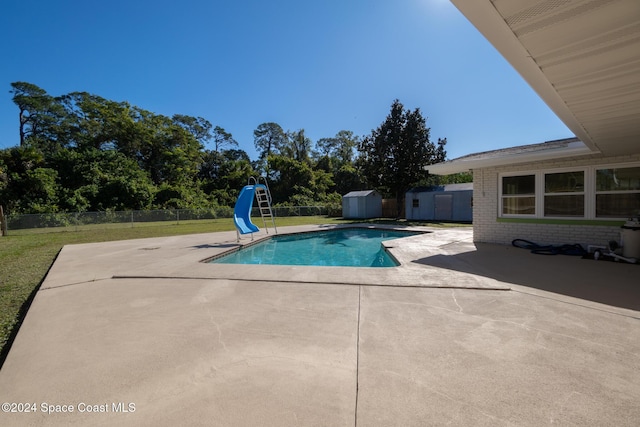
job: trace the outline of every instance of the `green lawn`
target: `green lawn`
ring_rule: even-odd
[[[143,238],[204,233],[235,230],[232,219],[227,219],[183,221],[178,224],[166,222],[154,223],[146,223],[142,226],[124,226],[117,228],[98,226],[75,231],[44,233],[40,230],[36,232],[21,231],[21,233],[0,237],[0,365],[6,355],[5,346],[12,335],[16,333],[21,320],[26,312],[28,304],[63,245]],[[277,217],[277,227],[311,224],[336,224],[353,222],[337,218],[330,218],[323,216],[306,216],[302,217]],[[368,221],[369,222],[408,225],[428,225],[423,223],[387,220]],[[434,227],[440,224],[427,224]]]

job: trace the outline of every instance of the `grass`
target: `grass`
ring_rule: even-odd
[[[142,226],[123,226],[118,228],[99,226],[94,226],[78,230],[48,233],[22,231],[21,233],[0,237],[0,367],[8,351],[8,344],[17,333],[21,321],[25,315],[31,300],[63,245],[144,238],[226,231],[234,230],[233,220],[228,219],[182,221],[178,224],[164,222],[146,223]],[[312,224],[336,224],[353,222],[339,218],[330,218],[323,216],[308,216],[304,217],[281,217],[277,219],[277,227]],[[356,222],[365,222],[404,225],[425,225],[425,223],[387,220],[360,220]],[[438,226],[432,222],[430,226]]]

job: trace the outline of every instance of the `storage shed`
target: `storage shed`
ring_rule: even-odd
[[[439,186],[413,188],[406,193],[405,204],[406,202],[406,219],[411,220],[428,220],[441,221],[472,222],[473,216],[472,206],[473,194],[473,183],[464,183],[460,184],[450,184]]]
[[[342,200],[343,214],[343,218],[357,218],[361,219],[368,218],[377,218],[382,216],[382,196],[374,190],[365,190],[363,191],[352,191],[343,196]]]

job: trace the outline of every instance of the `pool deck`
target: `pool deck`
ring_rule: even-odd
[[[389,268],[311,267],[206,264],[201,261],[237,247],[235,232],[215,233],[65,246],[38,291],[0,373],[0,402],[32,403],[35,413],[0,413],[0,425],[239,426],[415,426],[432,425],[487,426],[592,425],[635,426],[640,418],[640,266],[572,257],[535,255],[514,247],[473,243],[471,227],[455,228],[418,228],[429,233],[384,243],[403,265]],[[329,229],[334,226],[304,226],[279,229],[280,233]],[[74,412],[44,413],[47,408]]]

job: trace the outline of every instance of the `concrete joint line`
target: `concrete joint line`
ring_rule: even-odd
[[[70,283],[53,286],[51,286],[44,288],[39,289],[43,291],[66,287],[80,285],[85,284],[102,281],[111,280],[112,278],[113,277],[108,277],[106,278],[99,278],[85,281]]]
[[[510,287],[503,286],[487,287],[474,286],[452,285],[405,285],[383,284],[349,283],[351,282],[325,282],[315,281],[293,280],[280,279],[276,280],[258,279],[248,279],[233,277],[200,277],[178,276],[164,276],[142,275],[114,275],[110,279],[155,279],[178,280],[222,280],[246,282],[289,284],[293,283],[298,284],[320,284],[324,285],[349,286],[380,287],[395,288],[418,289],[452,289],[477,290],[510,291]]]
[[[357,327],[356,350],[356,386],[354,416],[354,426],[357,427],[358,404],[359,390],[359,354],[360,332],[360,324],[361,302],[361,296],[362,286],[359,286],[358,293],[358,306]]]

